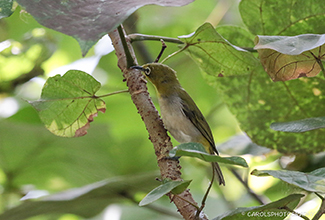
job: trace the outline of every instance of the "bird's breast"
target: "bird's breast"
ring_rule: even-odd
[[[183,111],[182,102],[181,98],[177,96],[172,96],[167,98],[159,97],[159,103],[162,117],[164,124],[166,128],[170,133],[179,143],[198,142],[202,135],[199,131],[193,124],[186,116]]]

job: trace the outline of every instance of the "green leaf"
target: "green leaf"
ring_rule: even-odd
[[[216,75],[221,77],[225,74],[229,74],[229,75],[237,73],[237,72],[246,73],[257,66],[258,62],[256,58],[250,53],[246,51],[232,45],[221,36],[216,31],[210,23],[205,23],[197,29],[195,33],[188,36],[184,36],[180,38],[186,45],[184,48],[186,53],[190,55],[197,63],[203,71],[204,70],[207,74]]]
[[[14,12],[13,7],[13,0],[0,0],[0,19],[7,17],[8,17]]]
[[[298,133],[323,128],[325,128],[325,117],[317,117],[313,118],[308,118],[300,120],[288,122],[276,122],[271,124],[270,127],[272,129],[277,131],[290,132]]]
[[[180,6],[188,4],[195,0],[180,0],[176,1],[152,0],[139,0],[135,1],[119,0],[121,1],[109,0],[102,1],[94,0],[90,0],[86,1],[82,0],[66,0],[62,1],[44,0],[16,0],[19,4],[26,8],[27,12],[31,14],[38,22],[46,27],[50,28],[73,37],[78,41],[81,47],[84,56],[87,52],[101,37],[117,28],[125,19],[139,8],[145,5],[152,4],[164,6]]]
[[[291,195],[271,203],[264,205],[252,207],[238,208],[232,211],[227,212],[213,219],[214,220],[241,220],[245,219],[249,220],[257,220],[266,218],[267,219],[278,220],[285,219],[290,213],[291,212],[285,210],[285,207],[290,209],[293,210],[298,204],[300,200],[304,195],[300,194],[291,194]]]
[[[89,123],[92,122],[94,117],[97,116],[98,111],[105,112],[106,108],[105,102],[94,95],[100,88],[100,83],[87,73],[75,70],[70,70],[63,76],[57,75],[48,79],[43,88],[41,98],[39,101],[31,102],[34,108],[39,111],[39,115],[46,128],[54,134],[63,137],[76,137],[85,135],[89,127]]]
[[[252,48],[255,46],[254,41],[254,40],[256,36],[252,34],[246,29],[242,27],[238,26],[224,25],[220,26],[217,26],[216,29],[217,33],[218,33],[224,38],[232,44],[238,46],[245,48],[249,47]]]
[[[266,1],[254,0],[242,0],[239,5],[239,10],[243,21],[248,28],[254,35],[295,35],[308,33],[319,34],[325,33],[325,17],[324,13],[325,7],[323,0],[301,1],[286,1],[270,0]]]
[[[184,143],[177,146],[170,151],[169,156],[171,157],[186,156],[195,157],[204,161],[209,162],[218,162],[226,164],[237,165],[245,167],[249,167],[248,166],[244,158],[238,157],[221,157],[217,155],[212,155],[206,152],[205,148],[202,144],[198,143],[190,142],[192,143]]]
[[[37,200],[28,200],[20,205],[6,211],[0,215],[0,220],[22,220],[31,217],[44,214],[58,214],[71,213],[87,218],[93,217],[101,212],[109,205],[125,199],[125,194],[132,196],[135,192],[144,191],[149,186],[156,185],[155,177],[156,173],[154,175],[148,174],[117,177],[110,179],[83,186],[83,187],[71,189],[66,191],[41,198]]]
[[[298,78],[303,76],[306,77],[313,77],[320,73],[321,68],[316,59],[321,60],[323,59],[323,46],[325,42],[325,35],[305,34],[291,37],[283,36],[258,36],[256,40],[257,43],[255,47],[258,51],[261,62],[263,65],[265,70],[269,75],[273,81],[284,81]]]
[[[172,191],[172,193],[177,194],[179,194],[185,190],[191,182],[192,181],[172,181],[170,180],[157,187],[150,192],[143,198],[139,204],[140,206],[144,206],[149,204],[157,200],[168,193]]]
[[[241,128],[251,139],[253,143],[286,153],[313,153],[325,151],[325,137],[321,130],[316,130],[308,132],[308,134],[281,133],[270,129],[270,123],[280,121],[292,121],[312,117],[322,117],[324,114],[323,108],[318,107],[324,104],[325,85],[323,82],[323,76],[318,75],[313,77],[274,83],[270,79],[261,66],[257,66],[256,68],[252,68],[248,71],[224,72],[220,78],[220,72],[215,72],[211,71],[204,75],[207,81],[214,86],[223,95],[223,99],[232,113],[236,116]],[[210,63],[212,70],[216,63]],[[204,53],[200,59],[204,60]],[[226,56],[224,62],[227,63]]]
[[[283,181],[303,189],[307,191],[312,192],[325,193],[325,168],[320,168],[309,173],[305,173],[296,171],[280,170],[253,170],[251,174],[253,175],[260,176],[265,176],[270,175]]]

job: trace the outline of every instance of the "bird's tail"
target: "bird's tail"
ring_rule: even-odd
[[[225,181],[220,167],[217,162],[213,162],[212,165],[214,171],[219,183],[219,185],[225,185]]]

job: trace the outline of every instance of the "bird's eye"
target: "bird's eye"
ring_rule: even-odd
[[[144,69],[144,73],[148,76],[150,75],[151,69],[148,67]]]

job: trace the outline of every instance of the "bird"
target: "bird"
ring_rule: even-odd
[[[174,70],[167,65],[154,62],[156,63],[149,63],[142,66],[133,66],[132,69],[138,69],[142,71],[155,87],[157,92],[158,103],[160,107],[160,111],[164,126],[175,139],[180,143],[187,143],[192,142],[201,143],[209,154],[213,155],[218,154],[212,133],[212,132],[205,118],[197,106],[194,101],[181,85]],[[225,181],[220,167],[217,162],[212,162],[213,169],[218,179],[219,185],[225,185]]]

